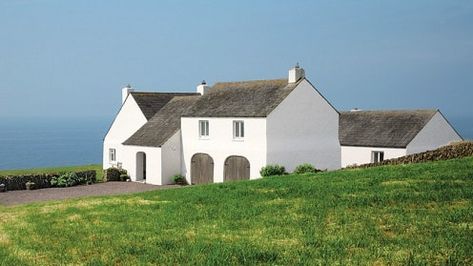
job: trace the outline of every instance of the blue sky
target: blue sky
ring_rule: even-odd
[[[52,1],[0,0],[0,117],[113,117],[119,107],[122,87],[128,83],[141,90],[152,91],[192,91],[203,78],[211,84],[220,81],[279,78],[287,76],[287,70],[297,62],[301,64],[312,83],[341,111],[355,107],[366,109],[439,108],[449,117],[473,117],[473,1],[203,1]]]

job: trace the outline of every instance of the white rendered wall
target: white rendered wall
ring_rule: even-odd
[[[227,157],[234,155],[244,156],[250,161],[250,179],[260,178],[259,172],[262,166],[266,165],[266,125],[265,118],[190,118],[182,117],[181,122],[182,141],[183,153],[182,174],[186,176],[189,183],[190,181],[190,162],[193,155],[197,153],[207,153],[214,159],[214,182],[223,182],[224,168],[224,163]],[[233,120],[244,121],[245,132],[245,136],[244,140],[233,140]],[[209,120],[209,139],[203,139],[199,138],[199,120]]]
[[[267,118],[267,164],[274,164],[276,163],[285,166],[287,171],[293,171],[296,166],[303,163],[310,163],[319,169],[339,169],[341,166],[341,150],[338,136],[339,124],[339,114],[320,94],[307,80],[303,80],[289,95]]]
[[[162,185],[161,156],[161,148],[157,147],[128,146],[123,145],[121,158],[122,162],[122,168],[126,169],[132,181],[141,181],[137,179],[137,153],[142,152],[146,153],[146,183],[156,185]]]
[[[344,167],[356,164],[357,165],[371,163],[372,157],[372,152],[377,151],[384,152],[384,160],[405,156],[406,154],[406,148],[393,148],[371,147],[367,147],[345,146],[341,146],[342,162],[342,167]]]
[[[456,141],[460,141],[463,139],[455,131],[445,119],[440,112],[437,112],[431,120],[427,124],[409,144],[407,147],[407,154],[420,153],[429,150],[433,150],[446,145],[452,142]]]
[[[122,144],[125,141],[143,125],[144,125],[147,121],[141,110],[132,96],[128,96],[121,108],[104,139],[103,150],[103,168],[105,169],[118,164],[116,163],[125,163],[126,153]],[[109,162],[109,151],[110,147],[116,149],[116,162]]]
[[[181,143],[181,131],[179,130],[169,139],[166,142],[161,148],[162,160],[161,166],[162,166],[161,184],[172,184],[173,182],[171,179],[171,177],[177,174],[181,174],[181,161],[182,153],[181,155],[182,150]]]

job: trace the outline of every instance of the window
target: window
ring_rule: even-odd
[[[240,139],[244,138],[244,121],[233,121],[233,137],[236,139]]]
[[[372,154],[372,163],[376,163],[384,161],[384,152],[377,151],[373,151]]]
[[[201,138],[205,138],[209,137],[209,121],[207,120],[199,120],[199,137]]]
[[[116,149],[111,149],[113,148],[109,149],[109,161],[114,162],[116,161]]]

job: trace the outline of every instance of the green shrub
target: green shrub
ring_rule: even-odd
[[[177,174],[175,175],[171,178],[174,183],[180,185],[187,185],[187,181],[184,176],[180,175],[181,174]]]
[[[91,181],[89,178],[83,176],[79,176],[75,173],[74,172],[70,172],[59,176],[52,177],[51,182],[51,186],[56,187],[69,187],[78,185],[85,184]]]
[[[67,174],[67,172],[61,172],[59,173],[47,173],[29,174],[31,173],[17,175],[5,176],[0,176],[0,184],[5,184],[5,190],[11,191],[16,190],[22,190],[26,189],[26,182],[33,182],[35,189],[49,188],[53,186],[51,182],[54,177],[53,183],[58,182],[60,176]],[[95,183],[97,179],[97,170],[86,170],[82,171],[73,172],[80,178],[86,180],[90,184]],[[1,193],[1,186],[0,191]]]
[[[25,183],[25,186],[27,190],[34,190],[35,188],[35,183],[30,181],[29,181]]]
[[[119,169],[114,167],[110,167],[104,171],[104,181],[125,181],[127,180],[122,180],[122,175],[127,175],[128,177],[127,171],[123,169]]]
[[[297,166],[294,171],[294,174],[301,174],[316,173],[322,171],[320,170],[315,168],[312,164],[308,163],[304,163],[302,164]]]
[[[285,167],[277,164],[273,164],[275,165],[268,165],[264,167],[261,168],[260,173],[262,177],[281,175],[287,174],[286,173]]]
[[[120,181],[128,181],[126,180],[130,178],[129,177],[128,174],[123,174],[123,172],[120,176]]]

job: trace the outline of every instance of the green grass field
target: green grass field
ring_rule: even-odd
[[[92,165],[70,166],[60,167],[38,168],[27,169],[13,170],[0,170],[0,176],[13,175],[32,174],[51,173],[70,172],[75,171],[96,170],[97,174],[97,180],[101,181],[103,176],[102,165],[98,164],[92,164]]]
[[[367,265],[408,264],[473,265],[473,157],[455,160],[404,166],[392,166],[368,169],[346,170],[309,175],[273,177],[252,181],[187,187],[122,196],[99,197],[28,205],[8,208],[0,207],[0,259],[4,265],[29,264],[74,264],[97,265],[174,264],[215,264],[277,264],[281,265],[308,264],[356,264]]]

